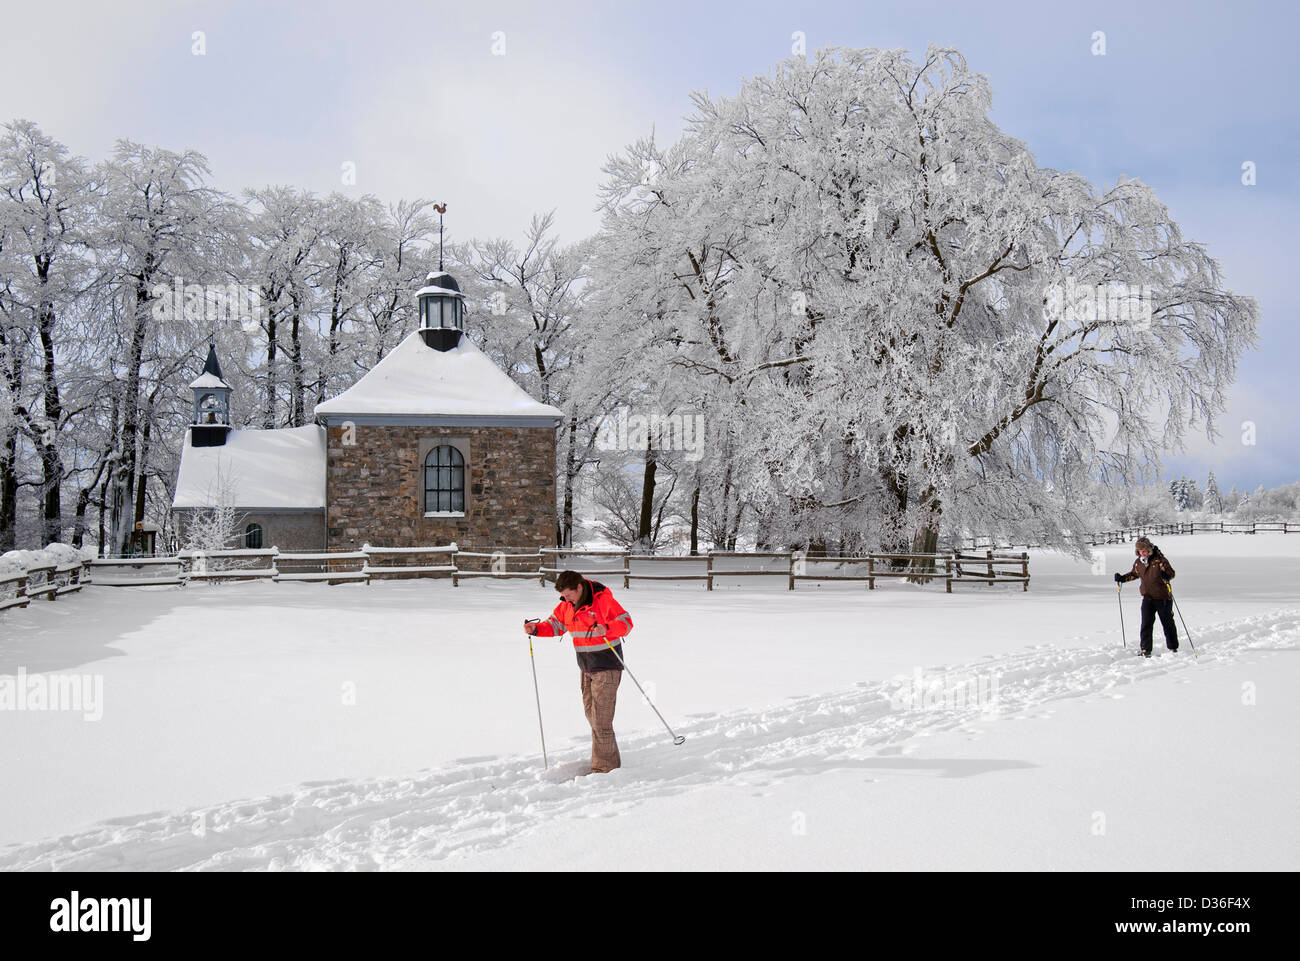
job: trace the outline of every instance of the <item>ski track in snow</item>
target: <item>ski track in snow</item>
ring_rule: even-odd
[[[453,765],[401,778],[307,782],[293,792],[171,813],[157,812],[105,821],[89,829],[40,842],[7,846],[0,854],[0,870],[395,870],[505,845],[551,819],[612,817],[647,800],[720,784],[762,787],[787,777],[854,768],[869,758],[907,753],[906,740],[1000,718],[1047,717],[1044,706],[1060,699],[1090,696],[1121,697],[1117,690],[1137,682],[1235,662],[1256,651],[1300,648],[1300,610],[1291,609],[1227,622],[1197,631],[1197,659],[1187,643],[1171,658],[1157,638],[1157,657],[1137,658],[1134,646],[1064,649],[1043,645],[925,672],[924,681],[997,678],[997,703],[899,709],[894,700],[914,685],[911,676],[867,683],[837,694],[798,697],[764,710],[695,715],[673,728],[688,739],[676,748],[662,729],[620,737],[620,749],[633,765],[602,776],[574,777],[587,766],[587,743],[560,750],[558,767],[542,772],[536,756],[465,758]],[[646,710],[634,688],[620,700],[621,711]]]

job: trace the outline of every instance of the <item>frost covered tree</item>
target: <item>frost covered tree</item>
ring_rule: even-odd
[[[364,305],[374,283],[374,272],[383,259],[385,210],[377,199],[369,195],[355,199],[335,193],[323,202],[323,230],[314,258],[314,285],[321,291],[317,374],[311,386],[316,404],[337,392],[341,386],[350,383],[351,358],[364,343],[364,332],[355,326],[364,314]],[[308,422],[301,394],[295,409],[299,424]]]
[[[1223,497],[1224,509],[1226,513],[1233,513],[1239,508],[1243,501],[1243,496],[1238,490],[1234,484],[1228,493]]]
[[[243,534],[245,515],[235,508],[236,480],[228,471],[219,469],[214,477],[203,508],[191,512],[183,526],[182,543],[184,550],[204,554],[244,547]],[[223,558],[209,561],[205,558],[202,562],[210,570],[229,569],[239,565],[239,561]]]
[[[1204,509],[1218,514],[1223,512],[1223,500],[1214,471],[1211,470],[1208,475],[1204,497]]]
[[[449,249],[462,274],[460,282],[478,318],[469,328],[469,335],[520,385],[543,402],[559,407],[565,414],[556,443],[559,478],[556,544],[571,545],[575,491],[580,473],[591,462],[599,420],[596,413],[613,394],[605,364],[582,363],[590,335],[584,310],[587,294],[589,245],[583,242],[562,246],[554,235],[554,211],[533,216],[520,246],[504,238],[476,240]]]
[[[695,114],[684,138],[667,150],[643,140],[606,164],[600,303],[612,337],[651,353],[720,419],[738,422],[733,482],[773,540],[935,549],[942,523],[954,535],[975,533],[1084,550],[1081,519],[1067,495],[1088,477],[1133,484],[1157,472],[1161,451],[1178,447],[1191,425],[1212,433],[1242,352],[1255,341],[1256,302],[1230,291],[1203,245],[1186,239],[1151,187],[1127,177],[1108,187],[1037,164],[1026,147],[990,122],[991,86],[956,50],[931,47],[919,64],[902,51],[830,49],[784,62],[728,99],[694,94]]]
[[[263,356],[255,371],[263,397],[260,418],[262,428],[301,426],[305,418],[306,358],[317,296],[312,279],[316,273],[315,260],[327,223],[322,203],[312,192],[283,187],[244,191],[252,213],[248,226],[253,281],[258,288],[260,307],[260,336],[264,339]]]
[[[416,309],[412,292],[420,287],[428,268],[430,240],[436,231],[431,215],[432,200],[421,199],[413,201],[400,201],[387,207],[375,243],[375,262],[367,273],[361,315],[359,341],[350,356],[353,363],[352,380],[373,366],[407,334],[415,329]]]
[[[40,544],[61,540],[63,521],[62,487],[66,474],[61,437],[72,413],[68,405],[65,366],[96,351],[77,312],[91,279],[89,236],[97,187],[86,163],[29,121],[17,120],[0,128],[0,365],[5,383],[0,393],[5,409],[0,418],[0,550],[14,545],[21,447],[32,450],[40,478],[35,482],[40,508]]]
[[[114,551],[124,551],[133,525],[145,519],[151,450],[158,439],[153,415],[160,400],[173,395],[175,386],[159,375],[159,366],[174,372],[176,356],[195,350],[206,339],[205,298],[180,304],[166,314],[159,310],[159,288],[217,283],[233,241],[229,233],[233,225],[228,197],[205,184],[210,171],[205,157],[195,151],[175,152],[121,139],[101,171],[106,189],[100,212],[102,235],[96,240],[101,250],[117,326],[112,364],[119,416],[118,455],[112,475],[112,543]]]
[[[1171,497],[1176,509],[1180,512],[1188,510],[1190,503],[1189,493],[1186,478],[1180,478],[1170,482],[1169,488]]]

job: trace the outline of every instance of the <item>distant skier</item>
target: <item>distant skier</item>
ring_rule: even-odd
[[[622,676],[622,640],[632,628],[632,620],[605,585],[584,578],[572,570],[559,573],[555,587],[563,599],[547,620],[534,623],[525,621],[525,633],[541,636],[560,636],[567,632],[571,634],[581,672],[580,685],[585,713],[592,731],[591,773],[606,773],[621,766],[621,758],[612,725],[615,711],[617,690]]]
[[[1115,573],[1114,578],[1117,584],[1138,578],[1142,595],[1140,641],[1142,656],[1152,657],[1154,619],[1159,614],[1168,650],[1175,653],[1179,646],[1176,626],[1174,618],[1172,594],[1167,583],[1175,577],[1175,572],[1168,560],[1148,538],[1142,537],[1136,541],[1135,550],[1137,557],[1131,571],[1125,574]]]

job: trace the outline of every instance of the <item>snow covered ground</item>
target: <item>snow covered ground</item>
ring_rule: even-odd
[[[1130,566],[1132,546],[1107,548],[1104,573],[1054,554],[1033,555],[1031,590],[963,584],[950,596],[933,587],[800,584],[795,592],[746,580],[707,593],[700,584],[611,584],[637,624],[627,646],[630,666],[685,744],[677,748],[625,676],[616,721],[624,767],[611,774],[575,778],[590,747],[570,641],[534,640],[551,769],[543,771],[523,617],[545,615],[557,597],[534,583],[235,584],[179,588],[91,588],[79,595],[0,616],[0,677],[90,675],[102,684],[102,718],[86,719],[86,711],[0,710],[0,869],[790,869],[1297,869],[1297,687],[1300,682],[1300,537],[1201,535],[1159,541],[1179,572],[1173,586],[1200,656],[1165,654],[1157,624],[1155,659],[1137,658],[1137,585],[1124,585],[1129,650],[1122,649],[1113,571]]]

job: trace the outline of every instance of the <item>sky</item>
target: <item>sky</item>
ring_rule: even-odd
[[[27,6],[0,0],[8,10],[0,40],[0,121],[29,118],[80,156],[102,160],[119,138],[206,155],[214,185],[231,192],[274,183],[394,201],[421,197],[447,203],[448,238],[521,237],[532,215],[553,209],[562,241],[575,241],[597,230],[596,202],[604,160],[651,131],[665,145],[680,137],[695,89],[725,97],[790,55],[798,31],[811,52],[826,46],[905,48],[920,56],[928,44],[955,46],[993,84],[993,121],[1026,144],[1039,164],[1082,174],[1101,187],[1122,175],[1150,183],[1189,238],[1207,245],[1231,290],[1256,297],[1261,307],[1258,349],[1245,355],[1215,442],[1192,430],[1185,451],[1165,457],[1165,475],[1204,478],[1213,469],[1223,490],[1300,481],[1300,440],[1294,366],[1300,351],[1287,228],[1300,212],[1297,184],[1297,69],[1293,46],[1300,13],[1284,3],[1107,2],[1062,6],[1039,3],[691,2],[365,2],[60,2],[34,21]],[[1242,164],[1254,163],[1255,185],[1242,184]],[[1104,33],[1105,55],[1095,55],[1097,31]]]

